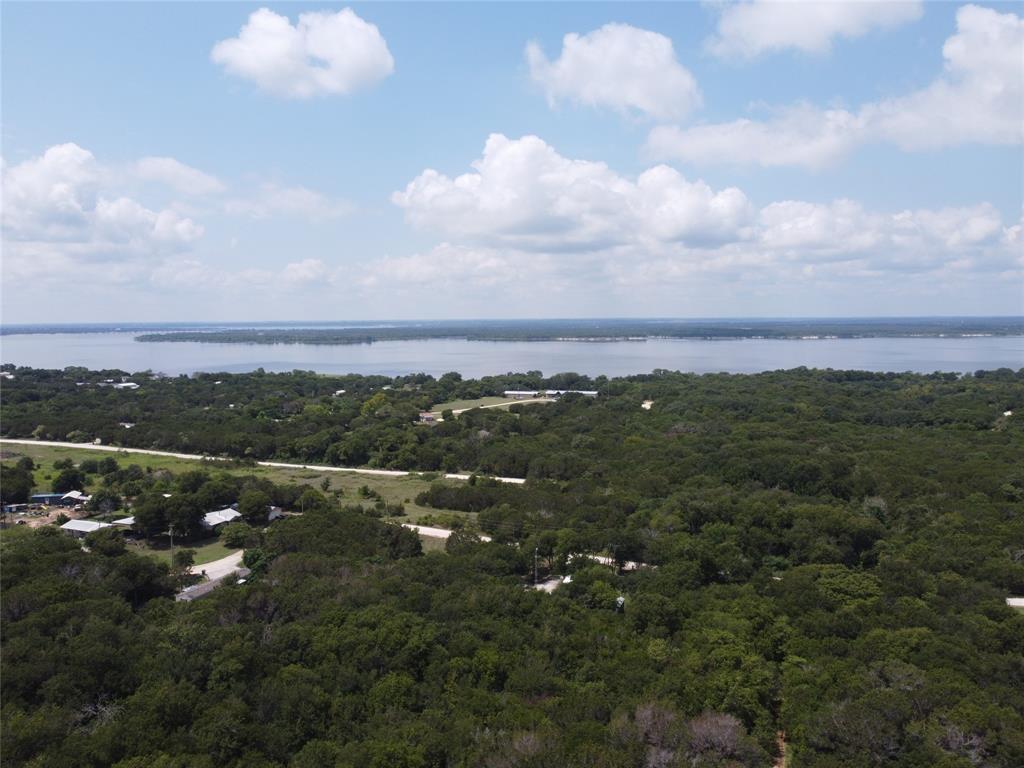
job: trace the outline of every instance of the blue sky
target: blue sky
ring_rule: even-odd
[[[6,3],[2,6],[4,208],[3,321],[346,319],[455,317],[1019,314],[1024,310],[1022,247],[1022,4],[807,4],[797,9],[764,3],[368,4]],[[56,316],[36,299],[39,290],[76,292],[75,314]]]

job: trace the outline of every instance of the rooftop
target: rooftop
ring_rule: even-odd
[[[110,524],[101,522],[86,520],[70,520],[61,526],[61,530],[90,533],[110,526]]]

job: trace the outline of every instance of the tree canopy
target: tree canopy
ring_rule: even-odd
[[[415,501],[461,526],[442,551],[425,554],[416,535],[382,516],[368,493],[355,505],[314,489],[263,484],[239,470],[206,468],[159,479],[108,466],[111,492],[131,500],[138,527],[194,524],[191,511],[237,500],[262,511],[269,502],[302,514],[223,533],[246,546],[247,584],[222,587],[194,603],[174,602],[171,572],[107,533],[86,540],[89,551],[55,529],[2,532],[3,760],[13,766],[493,766],[769,766],[784,746],[789,768],[1020,766],[1024,757],[1024,615],[1006,606],[1005,597],[1024,593],[1024,425],[1015,414],[1024,409],[1024,372],[994,371],[965,376],[794,370],[751,376],[656,373],[616,380],[518,374],[483,380],[252,374],[159,379],[140,375],[136,391],[74,385],[111,374],[25,370],[5,390],[4,435],[65,437],[72,431],[136,446],[297,461],[481,474],[462,484],[436,482]],[[470,410],[435,425],[417,424],[419,411],[446,402],[533,387],[597,389],[598,398],[567,396],[553,403]],[[130,415],[136,428],[107,432],[107,420]],[[487,480],[487,474],[525,477],[522,485]],[[535,571],[550,591],[533,589]]]

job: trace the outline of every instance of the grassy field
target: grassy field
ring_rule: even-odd
[[[406,516],[399,519],[403,522],[415,522],[424,515],[442,513],[472,518],[473,514],[432,509],[416,505],[414,501],[417,494],[428,489],[432,482],[450,482],[456,485],[458,481],[430,480],[420,476],[394,477],[271,467],[235,467],[225,462],[191,460],[126,452],[110,453],[84,449],[0,443],[4,461],[15,460],[22,456],[30,456],[40,466],[35,473],[36,492],[44,492],[52,489],[52,482],[58,472],[51,467],[56,460],[71,458],[76,464],[84,459],[100,459],[113,455],[123,467],[135,463],[144,469],[167,470],[176,473],[207,467],[213,471],[225,471],[232,474],[264,477],[276,483],[295,483],[309,485],[319,490],[324,479],[329,482],[328,493],[340,491],[343,502],[372,504],[372,500],[362,498],[358,492],[361,486],[365,486],[381,495],[386,502],[404,504]],[[85,490],[89,492],[95,489],[96,479],[93,477],[93,486]]]

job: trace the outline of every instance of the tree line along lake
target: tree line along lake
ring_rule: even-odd
[[[655,338],[615,341],[487,341],[452,338],[377,341],[371,344],[256,344],[185,341],[150,343],[137,341],[138,332],[44,332],[20,333],[9,327],[0,338],[0,363],[58,370],[69,366],[130,371],[150,370],[170,375],[200,372],[247,372],[261,368],[269,372],[308,370],[322,373],[396,376],[422,372],[436,376],[453,370],[468,378],[534,370],[550,374],[570,371],[591,376],[624,376],[664,369],[698,373],[717,372],[750,373],[799,367],[902,372],[967,372],[1024,366],[1024,335],[1003,335],[840,338],[724,339]]]

